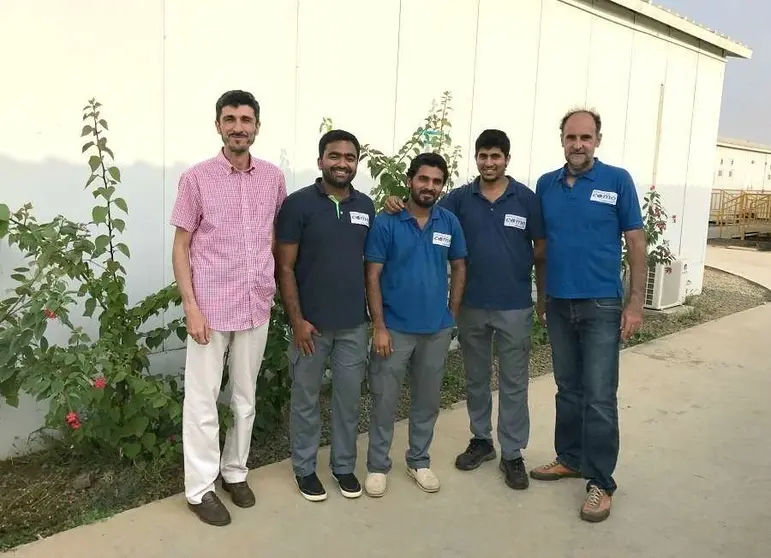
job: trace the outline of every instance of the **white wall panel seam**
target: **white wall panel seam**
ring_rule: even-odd
[[[161,166],[162,188],[166,188],[167,171],[166,148],[166,29],[166,18],[167,0],[163,0],[161,4],[161,30],[162,36],[161,47],[162,51],[161,56]],[[172,272],[172,277],[166,277],[167,270],[166,261],[171,259],[171,254],[166,252],[172,248],[166,244],[161,251],[161,269],[163,269],[163,280],[165,284],[169,284],[174,280]],[[164,230],[171,216],[167,214],[166,195],[164,190],[162,198],[162,207],[163,219],[161,223],[161,231],[160,238],[165,238]],[[163,309],[160,314],[161,324],[167,324],[167,310]],[[164,340],[161,346],[161,351],[166,352],[168,339]]]
[[[535,136],[538,95],[538,86],[540,66],[543,26],[543,19],[544,1],[540,0],[538,31],[538,45],[536,59],[535,77],[533,91],[532,118],[530,146],[530,151],[528,159],[528,173],[527,171],[528,181],[533,185],[527,184],[531,189],[535,191],[535,186],[539,177],[533,178],[532,173],[533,149]]]
[[[701,61],[701,56],[697,54],[696,67],[696,73],[694,81],[694,86],[691,107],[691,114],[689,136],[689,140],[686,163],[686,177],[683,185],[682,200],[682,211],[680,227],[680,233],[678,241],[678,257],[682,252],[683,233],[686,227],[686,223],[684,219],[686,198],[688,188],[690,165],[690,157],[694,139],[693,136],[694,120],[696,116],[695,112],[697,95],[699,82],[699,69]]]
[[[632,30],[632,38],[630,42],[630,50],[629,65],[628,82],[624,126],[623,143],[623,147],[621,160],[622,160],[626,166],[626,158],[627,136],[629,124],[629,114],[630,100],[632,87],[635,46],[635,30]],[[634,21],[636,24],[637,20],[638,14],[634,13]]]
[[[392,153],[396,152],[397,132],[397,121],[399,93],[399,79],[400,59],[401,39],[402,17],[402,4],[403,0],[399,0],[399,5],[397,21],[396,59],[394,79],[394,99],[393,116],[392,139]]]
[[[481,0],[477,0],[477,6],[475,30],[474,45],[474,52],[472,70],[471,105],[467,135],[468,139],[467,162],[466,166],[467,170],[466,174],[468,175],[468,168],[471,160],[475,158],[475,138],[472,138],[474,115],[474,111],[476,95],[476,83],[479,41],[479,27],[481,4]],[[461,184],[466,182],[466,177],[460,179]]]
[[[301,45],[300,26],[300,0],[296,0],[295,5],[295,60],[294,83],[294,113],[295,117],[293,141],[292,166],[292,191],[298,188],[297,180],[298,156],[298,128],[300,124],[300,119],[298,118],[300,91],[299,84],[300,62]]]

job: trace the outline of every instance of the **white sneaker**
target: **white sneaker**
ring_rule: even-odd
[[[423,468],[417,469],[408,468],[408,475],[414,479],[419,488],[429,493],[433,493],[439,491],[440,487],[440,483],[438,477],[428,468]]]
[[[387,478],[386,474],[380,473],[368,473],[368,474],[365,480],[365,490],[368,495],[375,498],[381,497],[385,494],[387,486]]]

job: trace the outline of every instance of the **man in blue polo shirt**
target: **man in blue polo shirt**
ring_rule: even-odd
[[[327,494],[316,472],[316,458],[320,440],[321,424],[318,400],[327,360],[331,358],[332,382],[331,469],[342,495],[354,499],[362,494],[361,486],[354,473],[356,458],[361,386],[365,376],[369,336],[363,260],[365,241],[375,212],[373,201],[350,184],[356,175],[360,151],[358,139],[344,130],[332,130],[320,138],[318,164],[322,175],[315,183],[289,195],[280,209],[277,226],[278,254],[278,274],[281,297],[293,331],[293,338],[288,351],[290,373],[292,381],[290,407],[290,438],[295,479],[301,495],[309,501],[326,500]]]
[[[545,314],[552,350],[555,381],[557,385],[555,439],[556,460],[531,471],[533,479],[550,481],[573,477],[587,479],[587,495],[580,514],[583,520],[597,522],[606,519],[610,513],[612,496],[617,487],[613,475],[619,452],[617,397],[620,341],[629,338],[641,327],[646,276],[646,243],[640,206],[635,186],[628,171],[603,163],[593,155],[601,140],[601,118],[590,110],[571,111],[563,118],[560,129],[566,164],[561,168],[543,175],[537,182],[536,192],[540,199],[547,233],[546,294]],[[631,274],[631,291],[625,303],[621,278],[622,234],[626,240]]]
[[[482,132],[475,142],[475,158],[480,176],[470,183],[451,191],[438,202],[459,218],[468,245],[468,267],[466,287],[458,320],[459,338],[467,384],[467,407],[472,437],[465,451],[458,456],[455,463],[459,470],[472,470],[497,456],[492,439],[492,398],[491,387],[493,338],[499,365],[499,408],[497,434],[502,453],[499,467],[509,488],[526,489],[529,483],[522,453],[528,442],[530,426],[528,405],[529,365],[533,308],[531,271],[535,262],[538,295],[542,297],[545,241],[539,202],[534,192],[505,173],[510,159],[510,140],[503,131],[490,129]],[[393,212],[400,204],[398,198],[390,198],[385,208]]]
[[[448,178],[447,162],[437,153],[423,153],[413,159],[407,172],[410,196],[405,209],[398,214],[378,213],[367,239],[365,252],[368,302],[374,330],[369,382],[374,401],[371,417],[365,489],[371,497],[380,497],[385,493],[392,462],[389,455],[393,437],[394,419],[403,381],[409,367],[410,373],[411,403],[409,422],[409,448],[406,453],[408,472],[420,488],[427,492],[437,492],[441,485],[430,467],[429,449],[440,408],[440,393],[452,331],[464,288],[466,245],[460,224],[453,214],[435,204]],[[449,260],[451,271],[451,285],[448,304],[447,268]]]

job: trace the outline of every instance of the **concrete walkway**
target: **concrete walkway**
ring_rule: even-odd
[[[257,493],[258,505],[250,510],[233,509],[234,522],[225,529],[202,524],[187,511],[181,495],[123,513],[102,523],[78,528],[16,550],[17,558],[218,557],[399,557],[442,558],[510,556],[537,557],[734,557],[758,558],[771,556],[771,428],[769,344],[771,325],[771,305],[766,305],[623,352],[620,403],[622,450],[616,476],[619,487],[610,519],[596,526],[582,522],[577,515],[584,492],[584,481],[574,480],[553,484],[532,482],[530,490],[518,493],[504,486],[495,461],[467,474],[453,468],[454,456],[468,443],[467,418],[464,406],[441,414],[432,451],[433,467],[444,484],[439,494],[423,494],[405,475],[401,457],[406,443],[406,424],[399,424],[392,454],[396,463],[385,498],[347,501],[335,491],[327,469],[328,451],[322,449],[320,475],[331,493],[326,503],[310,504],[297,495],[287,461],[252,471],[250,481]],[[531,383],[532,437],[525,457],[530,467],[553,458],[554,378],[546,375]],[[709,251],[709,265],[724,265],[737,273],[747,266],[759,281],[771,286],[771,254]],[[358,445],[363,456],[366,450],[366,436]],[[766,258],[763,265],[756,264],[756,258]]]

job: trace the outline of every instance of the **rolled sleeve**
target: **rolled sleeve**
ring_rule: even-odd
[[[179,182],[177,197],[171,214],[170,223],[174,226],[182,228],[192,233],[198,228],[202,215],[202,205],[198,185],[193,177],[187,173],[183,173]]]
[[[466,258],[467,254],[467,247],[464,233],[459,221],[453,214],[452,225],[452,238],[448,253],[448,260],[454,260]]]
[[[369,262],[380,263],[385,263],[388,255],[388,249],[390,244],[391,232],[387,220],[382,213],[375,217],[371,228],[367,236],[365,247],[365,260]]]
[[[620,226],[622,231],[629,231],[643,228],[643,223],[642,212],[636,188],[631,176],[627,171],[623,171],[620,181],[618,192],[617,211],[619,218]]]

